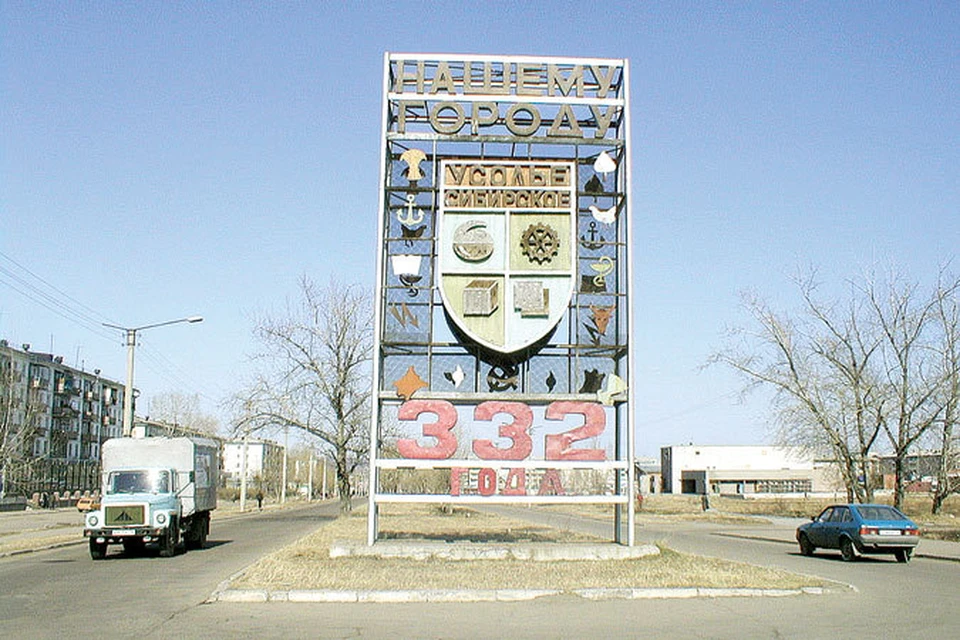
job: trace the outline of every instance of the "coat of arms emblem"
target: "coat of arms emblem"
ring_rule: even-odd
[[[438,232],[439,242],[438,255],[441,297],[447,313],[465,334],[488,349],[505,354],[524,349],[548,335],[566,313],[573,291],[576,271],[576,173],[573,161],[464,160],[442,161]]]

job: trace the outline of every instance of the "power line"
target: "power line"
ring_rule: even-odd
[[[0,257],[16,268],[12,269],[0,264],[0,283],[6,286],[26,298],[83,329],[112,342],[116,342],[118,334],[103,326],[104,321],[110,324],[118,324],[87,305],[74,298],[5,253],[0,252]],[[150,370],[177,386],[196,389],[203,388],[199,384],[157,350],[148,347],[141,349],[142,359]],[[201,393],[211,402],[216,401]]]
[[[88,315],[81,313],[67,305],[20,277],[1,266],[0,267],[0,282],[26,298],[65,319],[103,338],[112,340],[113,336],[100,326],[100,323]],[[4,280],[2,276],[6,276],[15,280],[17,284]]]
[[[164,355],[148,345],[141,344],[139,353],[143,355],[149,364],[152,371],[176,386],[192,389],[207,401],[215,403],[219,399],[210,397],[203,389],[210,386],[210,382],[202,384],[184,369],[170,360]],[[223,393],[223,390],[218,388],[217,392]]]
[[[5,273],[43,298],[56,306],[77,317],[96,324],[111,320],[97,311],[63,291],[5,253],[0,252],[0,256],[18,269],[71,303],[73,305],[63,302],[22,277],[0,265],[0,272]]]

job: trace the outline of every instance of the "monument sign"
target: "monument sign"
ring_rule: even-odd
[[[376,312],[376,333],[371,438],[369,543],[378,537],[378,505],[391,502],[476,503],[600,503],[614,506],[614,538],[633,545],[634,449],[631,406],[631,308],[627,67],[626,60],[503,56],[389,54],[385,56]]]

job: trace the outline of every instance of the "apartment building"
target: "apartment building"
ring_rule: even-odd
[[[243,440],[228,441],[224,443],[222,453],[223,461],[222,476],[228,486],[239,486],[245,468],[248,483],[253,482],[265,489],[279,489],[282,476],[283,460],[283,446],[268,440],[249,438],[245,444]]]
[[[85,461],[99,462],[101,445],[106,439],[122,436],[123,384],[101,376],[99,369],[88,371],[65,365],[62,357],[32,351],[26,343],[19,349],[13,347],[5,340],[0,340],[0,392],[3,396],[3,410],[10,426],[7,430],[8,440],[24,435],[16,444],[24,457],[72,462]]]

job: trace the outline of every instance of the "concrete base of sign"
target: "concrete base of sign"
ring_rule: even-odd
[[[661,552],[657,546],[648,544],[629,547],[615,544],[573,543],[496,543],[450,542],[423,540],[378,541],[372,546],[357,542],[340,540],[333,543],[330,548],[330,558],[350,557],[409,558],[419,560],[511,560],[544,561],[613,560],[620,560],[656,555]]]

